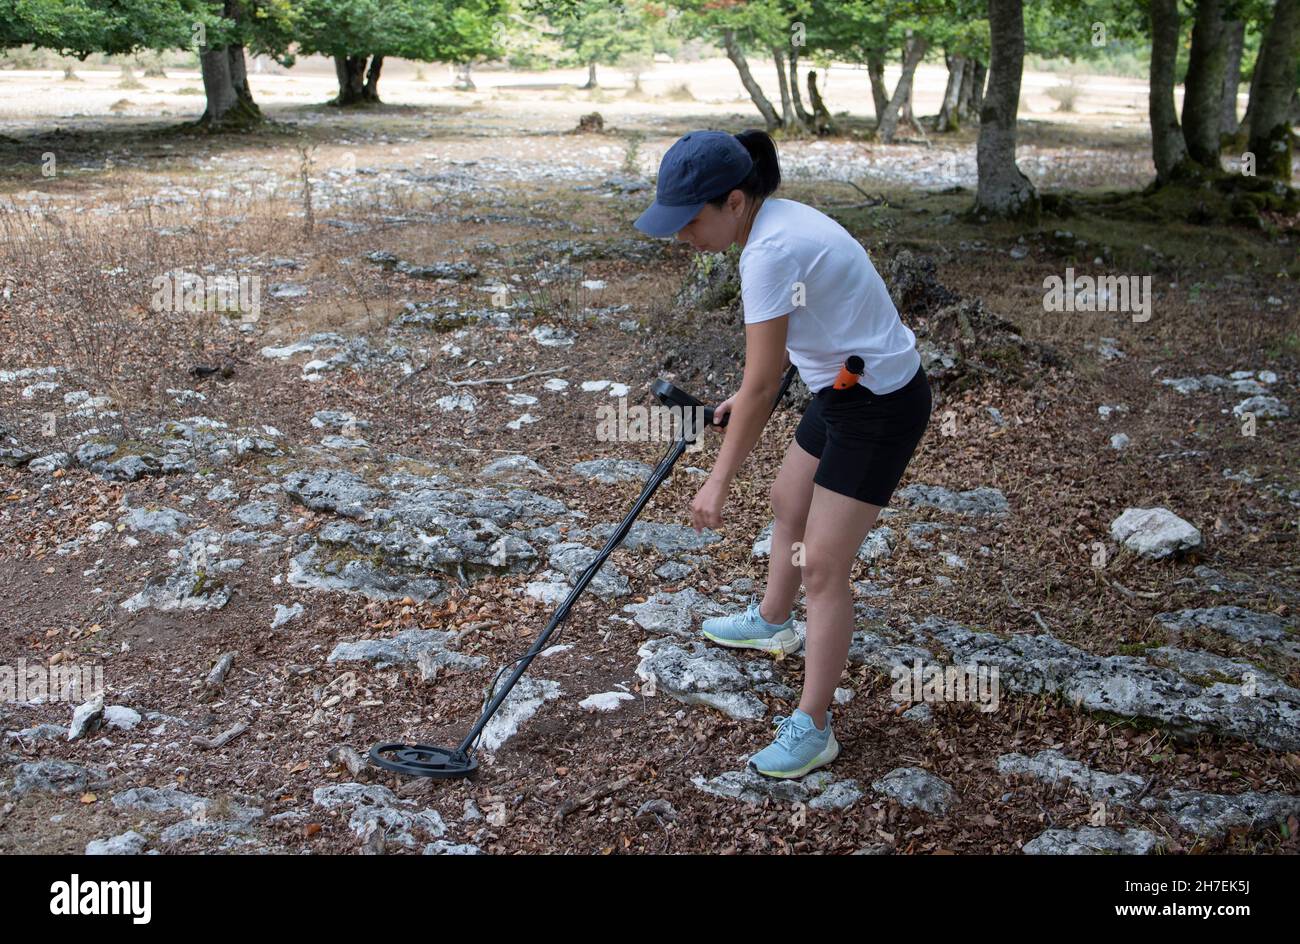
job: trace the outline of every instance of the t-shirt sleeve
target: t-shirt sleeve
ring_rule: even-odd
[[[741,294],[745,323],[755,323],[786,315],[793,311],[802,274],[797,260],[787,253],[770,246],[754,246],[742,256],[740,266]]]

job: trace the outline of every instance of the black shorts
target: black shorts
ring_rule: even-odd
[[[930,384],[923,367],[919,367],[909,383],[889,394],[877,395],[860,383],[847,390],[836,390],[829,386],[815,393],[796,428],[795,440],[801,448],[820,459],[813,481],[830,490],[881,507],[887,505],[929,423],[932,402]]]

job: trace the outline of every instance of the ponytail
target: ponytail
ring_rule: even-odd
[[[765,198],[779,188],[781,176],[775,142],[766,131],[752,129],[743,131],[735,135],[749,153],[754,162],[754,168],[738,188],[749,196]]]
[[[762,130],[750,129],[734,135],[748,152],[753,162],[753,166],[749,174],[732,189],[739,189],[751,200],[762,200],[777,190],[781,181],[781,175],[775,142],[768,133]],[[708,202],[719,208],[723,205],[730,191]]]

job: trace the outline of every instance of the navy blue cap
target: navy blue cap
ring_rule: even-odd
[[[753,166],[753,160],[745,147],[734,135],[720,131],[692,131],[683,136],[668,149],[660,163],[655,201],[635,222],[635,228],[650,235],[661,237],[672,235],[689,223],[708,201],[724,195],[737,186],[747,177]]]

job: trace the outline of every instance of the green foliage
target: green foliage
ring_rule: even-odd
[[[0,0],[0,44],[5,48],[22,45],[46,48],[83,59],[94,51],[112,54],[129,53],[144,48],[171,48],[185,46],[191,41],[190,22],[192,17],[186,15],[186,5],[179,0]]]
[[[374,55],[415,60],[462,63],[481,58],[498,58],[502,52],[498,39],[507,9],[507,0],[303,0],[298,3],[293,31],[301,52],[337,56]]]
[[[704,39],[717,43],[725,29],[734,30],[742,47],[763,49],[791,43],[794,23],[804,23],[805,33],[819,20],[828,25],[830,19],[842,17],[848,8],[858,5],[853,3],[834,4],[835,13],[814,17],[816,5],[812,0],[679,0],[675,5],[679,14],[674,28],[683,36]]]
[[[0,0],[0,43],[5,48],[27,44],[83,59],[94,53],[113,55],[134,53],[138,51],[195,48],[201,39],[214,48],[240,43],[256,54],[268,54],[287,63],[293,61],[288,51],[293,39],[294,8],[289,0],[243,0],[238,20],[224,17],[225,4],[216,0]]]
[[[527,5],[528,9],[544,16],[556,32],[556,38],[572,64],[616,65],[623,57],[651,55],[656,44],[655,33],[662,31],[668,13],[664,7],[642,0],[616,3],[609,0],[540,0]]]
[[[437,0],[433,5],[440,10],[434,15],[443,28],[439,37],[436,53],[430,58],[459,64],[481,59],[499,58],[503,51],[499,41],[509,9],[508,0]]]

